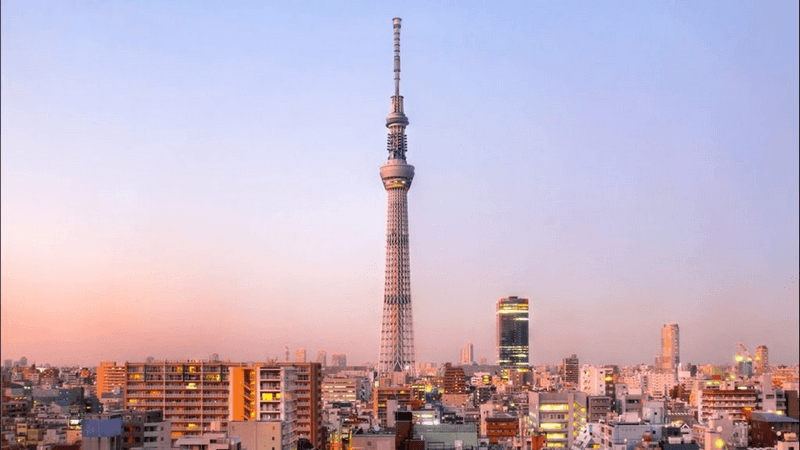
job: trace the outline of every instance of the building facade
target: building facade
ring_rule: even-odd
[[[118,366],[116,362],[108,361],[103,361],[96,369],[96,376],[97,396],[99,397],[104,393],[112,393],[115,387],[124,387],[126,379],[125,366]]]
[[[757,376],[768,372],[769,362],[769,357],[768,348],[764,345],[760,345],[756,348],[756,352],[754,366],[754,372]]]
[[[578,388],[580,381],[580,372],[579,359],[576,354],[572,354],[571,356],[563,359],[562,370],[563,377],[562,382],[564,388]]]
[[[498,300],[496,307],[496,328],[497,364],[505,368],[529,368],[529,299],[512,296]]]
[[[680,362],[679,331],[678,323],[667,323],[662,327],[661,346],[661,354],[658,360],[657,366],[664,371],[668,371],[675,372]]]
[[[227,432],[229,421],[278,420],[287,423],[290,445],[295,445],[298,439],[306,438],[320,448],[325,440],[321,414],[321,365],[317,363],[251,363],[188,361],[184,362],[156,361],[147,363],[125,363],[126,378],[123,407],[134,410],[164,410],[164,419],[172,423],[172,441],[185,436],[197,436],[212,432]]]
[[[463,347],[461,351],[460,364],[463,365],[470,365],[474,364],[474,345],[470,342]]]
[[[570,448],[581,430],[587,425],[587,394],[580,392],[560,392],[556,393],[534,392],[528,392],[528,403],[532,421],[531,425],[535,434],[542,434],[546,436],[546,444],[545,449],[559,449]]]

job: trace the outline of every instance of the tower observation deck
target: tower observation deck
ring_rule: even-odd
[[[407,146],[405,129],[409,122],[404,113],[403,98],[399,93],[400,71],[400,38],[401,18],[393,18],[394,40],[394,72],[395,90],[391,100],[391,111],[386,120],[388,130],[388,161],[380,167],[380,175],[388,197],[387,206],[385,281],[382,324],[378,372],[384,374],[392,372],[400,372],[413,373],[415,369],[415,358],[411,302],[407,194],[414,176],[414,167],[406,163],[406,154]]]

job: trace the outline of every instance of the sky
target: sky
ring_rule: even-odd
[[[402,93],[408,118],[408,160],[417,170],[408,198],[413,316],[417,361],[458,362],[461,348],[473,342],[476,359],[495,360],[495,303],[501,296],[529,297],[531,363],[557,363],[574,352],[584,364],[652,364],[660,349],[661,327],[668,322],[679,323],[681,361],[698,364],[732,364],[738,343],[768,346],[771,364],[798,364],[800,241],[798,3],[794,1],[742,2],[477,2],[356,2],[32,1],[2,0],[1,31],[1,358],[41,363],[95,365],[100,361],[207,358],[213,352],[228,360],[259,361],[304,348],[313,360],[319,350],[346,354],[350,365],[377,361],[382,310],[386,197],[377,169],[387,160],[385,120],[393,91],[393,17],[402,17]]]

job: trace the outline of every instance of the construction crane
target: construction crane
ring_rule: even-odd
[[[734,358],[736,362],[748,361],[752,362],[754,359],[752,355],[746,347],[741,343],[737,343],[737,346],[742,350],[737,352],[735,358]]]

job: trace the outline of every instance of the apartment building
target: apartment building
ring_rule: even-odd
[[[702,423],[707,424],[709,419],[717,417],[724,418],[730,418],[735,422],[746,421],[746,416],[745,411],[755,409],[757,401],[757,395],[755,390],[751,388],[744,388],[740,387],[736,389],[704,389],[700,391],[700,396],[698,412],[698,420]]]
[[[115,387],[123,388],[125,386],[126,378],[125,366],[118,366],[116,362],[108,361],[103,361],[96,369],[96,393],[99,398],[104,393],[109,393],[113,392]]]
[[[126,409],[141,410],[162,409],[165,419],[172,423],[172,443],[183,436],[197,436],[212,432],[227,432],[229,421],[281,421],[287,424],[290,445],[295,445],[298,439],[307,438],[318,448],[325,440],[321,417],[321,365],[317,363],[251,363],[207,361],[124,363],[126,373],[124,403]]]

